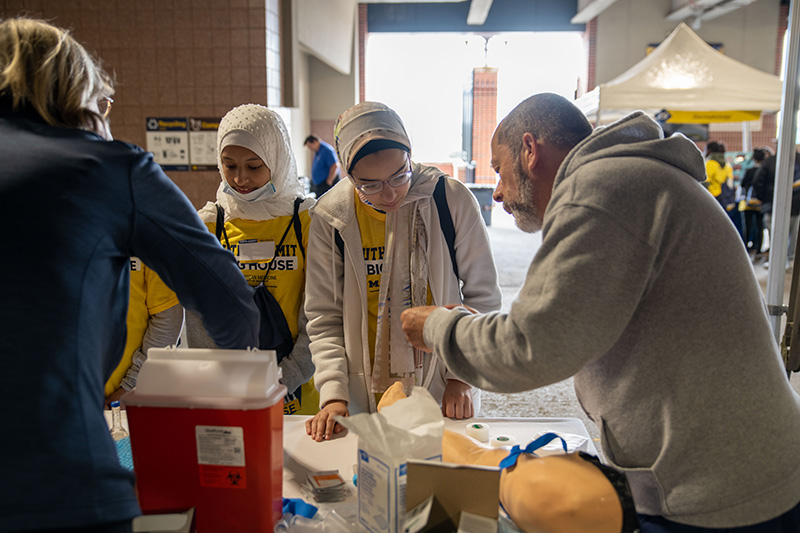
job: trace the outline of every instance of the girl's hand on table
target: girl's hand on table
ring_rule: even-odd
[[[316,441],[329,440],[334,433],[338,434],[345,428],[336,422],[333,417],[334,415],[345,416],[349,416],[349,412],[347,407],[347,403],[341,400],[331,400],[313,417],[306,421],[306,431],[309,436]]]
[[[459,419],[473,418],[474,414],[474,409],[471,388],[471,386],[459,380],[452,379],[448,379],[447,384],[442,401],[442,414],[450,418]]]

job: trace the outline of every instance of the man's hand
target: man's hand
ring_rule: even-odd
[[[472,418],[474,415],[474,409],[471,388],[468,384],[458,380],[453,379],[449,379],[442,400],[442,414],[450,418],[461,419]]]
[[[436,306],[422,306],[407,309],[401,314],[402,328],[407,337],[407,339],[412,346],[427,352],[432,352],[431,348],[426,345],[423,336],[424,324],[431,312],[437,308]]]
[[[306,431],[309,436],[316,441],[329,440],[334,433],[339,433],[345,428],[334,421],[333,415],[345,416],[349,416],[349,413],[346,402],[339,400],[332,400],[325,405],[314,417],[306,421]]]

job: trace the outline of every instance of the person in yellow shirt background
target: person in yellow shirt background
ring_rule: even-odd
[[[274,311],[262,314],[260,347],[264,348],[265,335],[273,334],[271,341],[282,341],[275,348],[282,374],[281,381],[289,392],[284,402],[284,414],[315,414],[318,410],[319,397],[312,380],[314,368],[311,358],[303,308],[305,289],[306,251],[308,243],[309,209],[315,200],[305,197],[303,187],[297,176],[296,165],[286,126],[278,114],[262,105],[246,104],[232,109],[221,119],[217,139],[217,151],[221,180],[216,196],[216,202],[208,202],[198,213],[203,222],[237,258],[240,270],[251,287],[266,286]],[[186,312],[186,337],[189,348],[211,348],[215,345],[207,335],[198,315]]]
[[[709,192],[715,197],[727,214],[740,236],[744,241],[742,216],[738,208],[733,180],[733,168],[727,162],[725,158],[726,147],[724,143],[716,141],[711,141],[706,144],[705,153],[706,180],[703,184],[707,186]]]
[[[164,347],[175,344],[180,334],[183,318],[183,310],[176,295],[159,277],[154,271],[149,268],[137,257],[130,257],[130,292],[127,319],[127,339],[122,358],[105,385],[105,404],[108,409],[111,402],[119,399],[127,392],[135,388],[139,371],[147,356],[147,351],[154,347]]]

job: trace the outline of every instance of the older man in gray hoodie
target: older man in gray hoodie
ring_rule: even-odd
[[[703,156],[691,141],[678,134],[665,140],[658,124],[639,111],[595,132],[577,108],[561,96],[540,93],[524,101],[501,122],[492,141],[493,165],[500,178],[495,194],[524,231],[542,230],[543,240],[509,313],[477,314],[462,308],[420,307],[404,311],[403,328],[414,346],[435,350],[458,377],[482,389],[513,393],[543,386],[574,376],[576,393],[585,411],[600,427],[603,449],[609,462],[627,475],[644,531],[705,531],[715,527],[737,532],[800,531],[800,398],[790,387],[768,323],[762,296],[740,237],[719,204],[700,184],[705,178]]]

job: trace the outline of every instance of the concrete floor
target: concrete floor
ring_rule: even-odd
[[[483,391],[480,417],[569,417],[582,419],[599,450],[599,434],[596,425],[586,417],[578,403],[574,391],[572,378],[562,382],[524,393],[506,394],[494,393]],[[541,244],[541,234],[527,234],[515,227],[512,217],[503,211],[502,207],[496,205],[492,214],[492,222],[488,229],[495,259],[498,268],[503,298],[503,310],[507,311],[516,294],[523,282],[531,260]],[[766,291],[767,271],[762,261],[753,266],[762,289]],[[785,284],[785,303],[788,303],[788,296],[791,283],[791,274],[787,272]],[[800,375],[793,375],[790,381],[794,388],[800,394]]]

